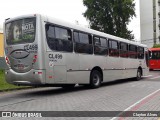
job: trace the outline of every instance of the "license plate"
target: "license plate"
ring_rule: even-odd
[[[24,64],[18,64],[18,68],[19,70],[23,70],[24,68]]]

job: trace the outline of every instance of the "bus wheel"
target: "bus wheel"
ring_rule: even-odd
[[[137,75],[136,80],[138,80],[142,79],[142,72],[139,68],[137,71]]]
[[[90,78],[90,87],[92,88],[96,88],[100,87],[102,80],[102,76],[100,72],[96,70],[95,70],[93,71],[92,72]]]
[[[75,86],[75,84],[66,84],[61,86],[63,87],[61,88],[66,89],[73,89]]]

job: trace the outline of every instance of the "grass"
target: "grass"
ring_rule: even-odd
[[[4,70],[0,70],[0,91],[7,91],[11,90],[16,89],[26,88],[26,86],[17,86],[10,84],[7,83],[5,79],[5,74]]]

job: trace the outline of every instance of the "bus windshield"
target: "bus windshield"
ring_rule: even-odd
[[[6,41],[8,45],[19,44],[27,43],[31,43],[33,42],[35,38],[36,26],[36,19],[34,16],[33,18],[29,18],[21,19],[9,22],[8,24],[7,22],[5,29],[6,27],[5,33],[6,31]]]
[[[150,58],[153,59],[160,59],[160,51],[152,51],[150,54]]]

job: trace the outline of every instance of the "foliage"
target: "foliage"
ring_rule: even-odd
[[[155,44],[154,43],[153,48],[160,48],[160,44]]]
[[[84,14],[84,16],[88,19],[90,23],[90,27],[93,29],[107,33],[113,35],[128,39],[134,39],[134,35],[130,33],[132,33],[132,31],[128,30],[127,26],[133,17],[136,16],[135,11],[135,3],[132,2],[135,0],[83,0],[83,4],[87,7],[87,9]]]
[[[17,89],[27,88],[28,87],[21,86],[17,86],[10,84],[7,83],[5,79],[5,74],[4,70],[0,70],[0,92],[3,91],[5,91]]]

